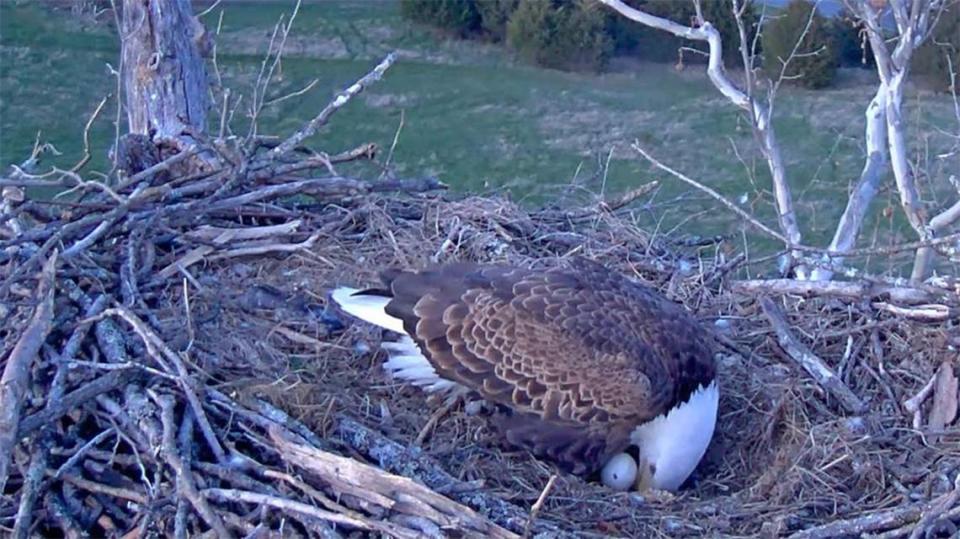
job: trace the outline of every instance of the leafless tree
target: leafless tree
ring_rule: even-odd
[[[709,43],[708,76],[716,88],[735,105],[747,113],[771,173],[780,232],[774,236],[784,241],[794,260],[794,275],[801,280],[830,280],[847,255],[854,249],[871,201],[876,195],[886,171],[892,168],[902,209],[921,242],[917,251],[910,280],[921,281],[930,276],[937,246],[945,252],[952,252],[943,241],[937,242],[960,217],[960,200],[931,218],[931,211],[921,199],[908,155],[908,139],[902,113],[904,90],[914,52],[927,40],[945,6],[945,0],[849,0],[848,8],[863,24],[875,57],[879,79],[876,93],[866,108],[866,158],[859,178],[849,198],[827,249],[816,249],[803,245],[786,169],[772,121],[776,92],[783,77],[769,85],[767,96],[761,100],[756,94],[757,85],[753,77],[754,46],[748,40],[742,17],[743,6],[739,0],[731,0],[740,35],[740,48],[745,70],[743,87],[737,85],[723,70],[721,35],[711,22],[703,19],[698,0],[693,0],[698,14],[694,26],[685,26],[629,6],[620,0],[598,0],[622,15],[643,25],[668,32],[676,36]],[[879,21],[891,11],[897,28],[886,32]],[[801,254],[813,251],[822,256],[813,260]],[[641,152],[649,161],[669,170],[646,153]],[[782,61],[787,65],[792,56]]]

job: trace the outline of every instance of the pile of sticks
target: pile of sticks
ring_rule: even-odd
[[[173,329],[159,321],[155,311],[172,283],[197,283],[191,267],[224,259],[306,250],[341,218],[311,212],[330,203],[381,191],[426,192],[445,187],[432,178],[367,181],[337,173],[339,163],[373,159],[377,148],[370,143],[333,156],[301,146],[345,103],[383,75],[396,58],[391,54],[287,140],[258,137],[240,142],[218,139],[186,147],[163,147],[146,137],[126,136],[118,146],[118,161],[130,173],[111,183],[82,179],[76,168],[36,176],[17,166],[2,182],[0,280],[0,357],[6,358],[0,392],[0,526],[13,536],[228,537],[280,530],[283,536],[339,537],[343,531],[362,530],[400,537],[443,536],[447,529],[491,537],[513,537],[529,528],[525,511],[499,500],[482,500],[488,518],[456,500],[481,497],[475,487],[451,477],[428,457],[417,455],[345,417],[335,423],[336,439],[353,439],[380,468],[335,454],[329,442],[263,400],[243,401],[217,390],[213,379],[190,354],[192,320]],[[24,188],[55,185],[80,193],[71,202],[28,198]],[[420,483],[389,472],[402,466],[418,466]]]

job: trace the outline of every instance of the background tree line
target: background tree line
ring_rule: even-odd
[[[696,54],[704,45],[663,34],[620,17],[591,0],[401,0],[401,12],[411,20],[428,25],[457,38],[482,40],[504,44],[525,60],[544,67],[569,70],[603,71],[613,55],[628,55],[648,61],[678,64],[704,62],[707,56]],[[829,18],[811,12],[814,4],[806,0],[794,0],[781,12],[768,12],[761,32],[759,6],[750,0],[744,0],[743,18],[750,42],[760,32],[756,45],[765,73],[774,79],[782,75],[795,83],[812,88],[828,87],[834,82],[837,67],[872,67],[872,55],[854,19],[844,12]],[[956,2],[945,11],[931,40],[918,51],[913,67],[915,79],[936,90],[947,91],[951,85],[950,64],[960,66],[960,2]],[[731,0],[700,0],[704,18],[714,24],[723,36],[725,63],[729,66],[740,65],[739,37]],[[670,0],[627,0],[627,4],[652,14],[688,25],[695,15],[693,2]],[[780,59],[789,57],[799,39],[798,52],[784,70]]]

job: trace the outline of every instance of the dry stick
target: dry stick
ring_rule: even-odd
[[[0,383],[0,492],[3,492],[8,476],[8,469],[18,437],[20,415],[28,387],[31,367],[51,329],[54,312],[54,300],[56,265],[59,251],[54,250],[47,260],[41,272],[37,293],[38,305],[29,324],[8,357]]]
[[[125,488],[107,485],[90,480],[77,475],[67,474],[62,476],[63,480],[89,492],[104,494],[111,497],[131,501],[142,506],[146,506],[149,502],[148,497],[142,493]],[[47,469],[47,473],[52,476],[56,472]]]
[[[457,529],[466,533],[495,538],[516,538],[517,535],[499,526],[465,506],[435,492],[429,488],[408,478],[391,474],[373,466],[307,446],[291,442],[284,437],[282,429],[273,427],[268,431],[275,447],[285,461],[310,471],[322,477],[337,493],[353,495],[391,510],[425,518],[445,529]]]
[[[461,503],[475,507],[484,507],[489,518],[501,526],[519,533],[526,527],[528,516],[527,512],[508,502],[481,491],[455,478],[445,471],[435,460],[424,454],[412,454],[407,447],[394,441],[346,416],[338,415],[330,436],[340,439],[352,449],[376,462],[384,469],[393,473],[414,475],[433,491],[449,495]],[[554,523],[540,519],[534,526],[535,530],[550,533],[559,533],[558,527]]]
[[[942,516],[947,511],[951,509],[957,510],[957,503],[960,498],[960,473],[958,473],[954,480],[954,487],[952,491],[942,496],[927,506],[923,512],[921,520],[917,523],[908,539],[919,539],[924,536],[927,530],[934,521]]]
[[[386,70],[392,66],[396,59],[396,52],[391,52],[371,71],[341,93],[314,118],[282,143],[268,153],[268,157],[275,158],[291,151],[309,137],[315,134],[318,129],[323,126],[336,111],[345,105],[354,97],[361,92],[368,86],[381,78]]]
[[[759,280],[741,280],[728,283],[733,291],[750,296],[760,294],[785,294],[805,296],[832,296],[843,297],[856,300],[861,300],[866,298],[887,297],[892,300],[903,303],[921,303],[931,300],[933,295],[925,290],[908,286],[902,287],[864,283],[829,281],[801,281],[790,279],[763,279]],[[945,289],[944,296],[948,294]]]
[[[65,461],[55,472],[52,479],[57,480],[61,478],[89,452],[102,441],[112,434],[116,432],[113,427],[109,427],[88,441],[78,450]]]
[[[124,386],[128,382],[138,377],[140,373],[134,370],[114,371],[104,376],[98,377],[66,395],[52,407],[26,417],[20,422],[18,436],[23,437],[28,436],[44,425],[54,421],[85,403],[90,401],[100,395]]]
[[[864,404],[840,379],[828,366],[790,332],[788,323],[782,310],[769,298],[761,298],[760,303],[763,310],[777,334],[780,345],[787,353],[793,359],[803,367],[823,388],[837,399],[845,410],[854,414],[862,412],[864,408]]]
[[[258,246],[243,247],[234,249],[210,256],[209,260],[214,261],[229,258],[254,255],[261,255],[269,253],[284,252],[293,252],[311,249],[316,242],[320,238],[320,233],[315,233],[303,242],[292,244],[271,243]]]
[[[554,473],[549,479],[539,496],[531,508],[530,515],[527,524],[524,529],[522,536],[523,539],[529,538],[532,526],[536,519],[558,476]]]
[[[932,393],[938,377],[935,372],[926,384],[922,388],[919,392],[912,397],[906,400],[902,404],[903,408],[912,415],[912,424],[913,428],[919,430],[921,426],[921,406]]]
[[[178,451],[174,434],[175,430],[174,411],[175,402],[173,398],[165,395],[158,398],[161,409],[161,420],[163,427],[161,454],[167,462],[175,471],[177,490],[180,495],[188,500],[204,520],[216,533],[222,539],[226,539],[232,536],[218,515],[200,494],[194,481],[192,473],[181,457]]]
[[[904,307],[884,302],[873,302],[871,305],[877,310],[886,312],[899,317],[926,322],[943,322],[957,315],[958,310],[952,309],[945,305],[933,304],[924,304],[911,307]]]
[[[162,366],[169,369],[167,362],[173,365],[178,378],[179,386],[186,396],[193,410],[199,426],[207,443],[220,463],[225,463],[227,459],[225,452],[214,432],[210,423],[194,390],[193,380],[179,356],[170,349],[154,331],[150,328],[134,313],[122,305],[117,306],[104,312],[102,316],[118,316],[130,324],[145,343],[148,351]]]

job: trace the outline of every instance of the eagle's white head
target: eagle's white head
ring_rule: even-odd
[[[641,489],[650,488],[671,491],[676,491],[697,466],[705,452],[714,432],[718,409],[719,393],[717,383],[714,379],[707,387],[699,386],[688,400],[673,408],[667,413],[637,427],[631,435],[631,442],[639,448],[639,464],[627,453],[617,454],[608,461],[601,472],[601,480],[607,487],[618,490],[627,490],[637,484]]]

